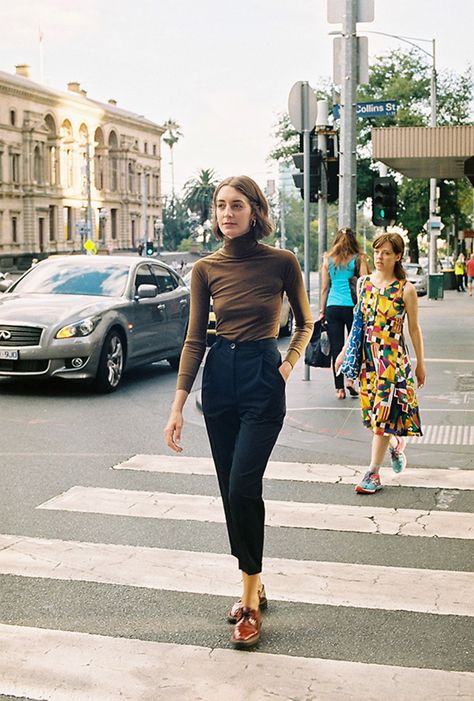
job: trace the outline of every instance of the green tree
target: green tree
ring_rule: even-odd
[[[197,176],[190,179],[185,183],[183,201],[190,211],[199,217],[200,224],[203,225],[210,220],[212,207],[212,199],[214,191],[218,183],[218,180],[213,169],[202,169]],[[203,234],[203,243],[205,249],[207,246],[207,230],[204,225]]]
[[[182,136],[181,127],[175,119],[169,118],[164,124],[166,131],[163,137],[163,141],[169,146],[170,150],[171,177],[172,179],[172,194],[174,195],[175,191],[174,174],[174,161],[173,148]]]
[[[372,181],[378,170],[371,157],[371,127],[410,126],[425,126],[429,124],[430,106],[431,62],[415,48],[408,51],[396,50],[376,58],[369,69],[369,83],[358,88],[358,101],[397,100],[399,109],[394,117],[358,119],[357,199],[359,206],[372,196]],[[474,90],[472,71],[470,66],[463,75],[445,71],[437,75],[437,124],[442,125],[469,124]],[[399,186],[399,212],[398,223],[408,232],[410,257],[414,260],[418,260],[418,237],[429,215],[429,180],[413,180],[395,173]],[[466,178],[455,181],[439,181],[441,215],[447,231],[452,225],[456,230],[467,225],[472,207],[472,189]],[[275,135],[277,142],[269,157],[289,164],[292,152],[299,148],[297,135],[293,132],[287,115],[280,115],[276,127]]]
[[[164,249],[174,251],[180,247],[182,241],[188,239],[192,234],[192,228],[188,208],[181,199],[173,195],[164,198],[162,215],[163,221],[163,239]]]

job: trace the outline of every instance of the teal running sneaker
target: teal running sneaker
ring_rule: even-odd
[[[371,494],[382,489],[382,485],[380,480],[380,476],[379,474],[368,471],[363,478],[355,488],[355,492],[362,494]]]
[[[404,451],[406,447],[406,442],[405,438],[398,436],[391,436],[390,441],[389,449],[392,471],[398,474],[407,466],[407,459]]]

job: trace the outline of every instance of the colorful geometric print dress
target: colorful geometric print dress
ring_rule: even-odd
[[[360,301],[365,324],[365,335],[360,376],[360,399],[363,423],[375,433],[380,435],[421,436],[422,432],[414,381],[403,333],[403,324],[405,316],[405,306],[403,298],[404,281],[395,281],[385,288],[377,288],[367,275],[361,286]]]

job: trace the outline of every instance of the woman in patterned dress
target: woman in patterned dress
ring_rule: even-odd
[[[403,333],[405,314],[408,321],[408,329],[416,358],[415,376],[418,388],[423,387],[425,380],[423,341],[418,318],[418,301],[415,287],[407,279],[401,262],[404,254],[404,242],[400,235],[392,233],[381,233],[373,241],[375,269],[372,275],[360,278],[358,292],[365,325],[362,366],[359,378],[360,386],[360,399],[363,423],[373,432],[370,467],[356,488],[357,493],[370,494],[381,489],[380,470],[386,453],[389,448],[393,471],[400,472],[406,465],[406,457],[404,452],[406,436],[421,436],[421,425],[413,375]],[[336,360],[336,369],[340,369],[345,351],[345,346]]]

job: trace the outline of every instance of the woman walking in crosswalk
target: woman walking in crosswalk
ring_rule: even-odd
[[[421,436],[421,424],[414,382],[403,331],[405,315],[408,321],[408,329],[416,357],[415,377],[419,388],[423,387],[425,380],[425,370],[422,334],[418,319],[418,302],[415,287],[407,279],[402,263],[404,251],[404,242],[400,235],[393,233],[381,233],[373,241],[375,268],[373,274],[361,278],[358,287],[358,294],[364,321],[364,336],[362,348],[362,363],[359,377],[361,409],[363,424],[373,432],[370,467],[356,488],[356,493],[371,494],[381,489],[380,470],[388,448],[394,472],[399,472],[406,466],[405,445],[405,436]],[[342,366],[347,343],[336,360],[336,371]]]
[[[194,265],[191,284],[191,307],[189,328],[180,363],[176,395],[164,433],[167,445],[176,452],[181,452],[183,409],[205,352],[209,305],[212,297],[216,321],[217,339],[207,354],[202,383],[202,407],[223,503],[232,554],[237,558],[242,575],[243,591],[241,599],[232,606],[226,618],[235,625],[231,640],[235,646],[252,646],[260,639],[261,611],[268,604],[261,578],[264,532],[263,476],[272,450],[282,427],[285,411],[285,385],[294,366],[303,353],[312,333],[311,313],[298,261],[292,252],[261,244],[260,240],[272,232],[267,201],[257,184],[246,176],[227,178],[218,185],[213,196],[213,232],[224,245],[217,252],[200,260]],[[286,292],[297,324],[283,362],[277,344],[282,296]]]

